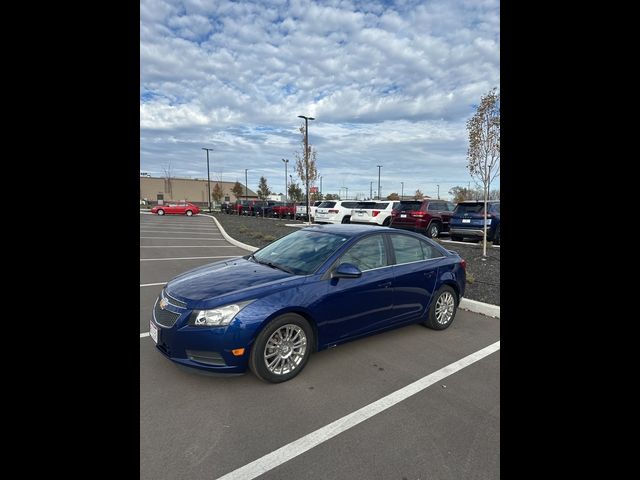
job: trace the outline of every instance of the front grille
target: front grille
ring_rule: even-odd
[[[174,325],[180,315],[160,308],[160,302],[157,300],[154,309],[154,318],[155,322],[164,327],[170,328]]]
[[[182,308],[186,308],[186,303],[178,300],[171,296],[166,292],[165,288],[162,292],[167,301],[173,305]]]

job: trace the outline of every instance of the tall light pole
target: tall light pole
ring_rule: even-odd
[[[209,159],[209,153],[210,149],[211,151],[214,149],[208,148],[204,148],[204,147],[201,149],[206,150],[207,156],[207,174],[208,184],[207,182],[208,190],[208,204],[209,212],[210,214],[212,209],[211,206],[211,201],[210,180]]]
[[[373,197],[373,193],[372,188],[373,181],[370,181],[370,197],[369,197],[372,201]]]
[[[283,157],[282,161],[284,162],[285,166],[285,202],[287,202],[287,165],[289,161],[288,159],[284,159]]]
[[[401,195],[400,199],[401,201],[403,200],[403,196],[404,182],[401,182]]]
[[[378,178],[378,188],[377,195],[379,201],[380,199],[380,170],[382,166],[381,165],[377,165],[379,171]]]
[[[438,183],[437,188],[437,197],[438,201],[440,199],[439,192],[439,187],[440,187]]]
[[[323,177],[321,175],[320,177],[320,195],[322,195],[323,188],[322,187],[322,181]]]
[[[298,118],[303,118],[305,121],[305,171],[306,193],[306,215],[308,220],[310,225],[309,204],[309,160],[308,137],[308,121],[316,119],[313,117],[308,117],[303,115],[299,115]]]
[[[245,169],[245,201],[247,200],[248,192],[248,177],[247,175],[248,169]]]

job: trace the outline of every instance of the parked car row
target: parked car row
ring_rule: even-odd
[[[484,201],[466,201],[455,204],[448,201],[433,199],[409,201],[324,201],[316,207],[314,223],[359,223],[386,226],[418,232],[435,239],[443,232],[449,232],[452,240],[461,241],[465,238],[482,239],[484,222]],[[489,201],[487,217],[487,239],[497,245],[500,245],[500,201]]]

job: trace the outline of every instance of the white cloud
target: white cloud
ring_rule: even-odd
[[[382,174],[388,184],[399,184],[404,175],[427,186],[436,181],[469,179],[464,165],[467,145],[465,125],[481,95],[499,84],[499,5],[497,1],[403,1],[391,2],[355,0],[183,1],[142,0],[141,5],[141,108],[141,170],[160,173],[169,160],[176,174],[190,175],[203,169],[200,147],[212,146],[219,175],[242,176],[246,167],[258,178],[265,174],[276,190],[285,188],[280,158],[293,158],[298,147],[300,114],[317,116],[310,126],[310,140],[318,149],[319,170],[325,174],[324,187],[335,191],[341,182],[351,182],[350,191],[368,191],[369,176],[377,177],[376,164],[385,164]]]

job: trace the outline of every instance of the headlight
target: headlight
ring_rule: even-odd
[[[227,326],[242,309],[254,301],[255,300],[248,300],[250,301],[241,302],[208,310],[195,310],[192,314],[189,321],[189,325],[194,326],[212,327],[215,326]]]

